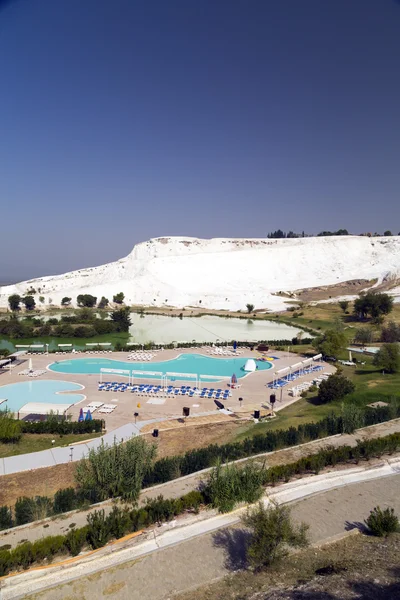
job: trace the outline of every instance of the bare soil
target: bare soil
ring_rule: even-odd
[[[2,476],[0,479],[0,505],[13,505],[19,497],[24,496],[32,497],[38,495],[51,497],[60,489],[68,487],[75,486],[74,475],[76,463],[69,463],[40,469]]]
[[[299,552],[288,557],[278,565],[256,574],[250,571],[233,573],[222,580],[189,592],[172,596],[177,600],[351,600],[393,600],[400,597],[400,533],[387,538],[376,538],[364,535],[354,535],[337,542]]]
[[[309,288],[305,288],[297,290],[294,292],[299,299],[304,302],[318,301],[345,295],[356,295],[364,289],[373,285],[377,280],[355,279],[331,285]]]
[[[210,444],[224,444],[233,440],[236,434],[243,426],[243,420],[227,417],[219,422],[193,425],[183,423],[183,419],[176,422],[170,421],[157,424],[159,431],[159,438],[154,438],[150,432],[145,434],[146,439],[150,442],[154,442],[157,446],[157,457],[160,458],[167,456],[182,454],[187,451],[199,448],[204,447]],[[196,423],[201,419],[196,418]],[[149,427],[153,430],[154,426]]]

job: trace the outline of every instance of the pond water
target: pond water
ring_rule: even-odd
[[[135,342],[142,344],[149,342],[164,344],[175,342],[208,342],[253,341],[291,339],[302,330],[285,324],[264,320],[257,320],[220,317],[216,316],[188,317],[181,318],[158,315],[146,315],[142,317],[136,313],[131,314],[132,325],[129,332],[129,338],[119,335],[104,335],[88,339],[70,338],[37,338],[29,340],[15,340],[15,344],[40,344],[48,343],[50,350],[56,349],[58,343],[71,343],[77,348],[84,348],[87,342],[113,342],[119,341],[124,343]],[[6,348],[13,352],[15,348],[9,339],[1,339],[0,348]]]

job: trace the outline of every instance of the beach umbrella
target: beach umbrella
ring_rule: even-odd
[[[33,369],[33,367],[32,358],[29,358],[28,367],[29,371],[32,371]]]
[[[353,362],[352,356],[352,352],[350,350],[349,353],[349,361],[352,362]]]
[[[233,374],[231,378],[231,387],[235,387],[237,383],[237,378],[236,374]]]
[[[92,420],[92,416],[90,410],[89,408],[86,414],[85,421],[90,421]]]
[[[225,408],[223,404],[219,401],[218,400],[214,400],[214,402],[219,410],[223,410]]]
[[[236,351],[237,347],[237,343],[235,340],[233,343],[233,350]]]
[[[83,410],[81,407],[78,419],[78,422],[80,422],[84,421],[84,415]]]

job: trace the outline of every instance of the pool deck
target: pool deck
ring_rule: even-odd
[[[169,419],[181,416],[183,407],[190,407],[191,418],[216,411],[216,406],[213,399],[183,396],[167,397],[163,404],[149,404],[148,401],[152,399],[147,396],[139,396],[130,392],[100,392],[98,388],[99,374],[66,374],[47,370],[46,374],[39,377],[34,381],[54,380],[75,382],[84,386],[82,393],[86,395],[86,399],[73,406],[69,411],[75,421],[78,417],[80,408],[92,402],[100,402],[111,404],[113,399],[118,399],[117,407],[112,414],[94,413],[94,417],[102,418],[105,422],[107,431],[110,432],[128,423],[134,423],[134,413],[139,412],[137,423]],[[269,397],[272,391],[265,386],[273,380],[275,371],[299,362],[299,355],[273,351],[273,355],[280,358],[273,362],[274,369],[256,371],[239,380],[239,388],[232,390],[232,397],[224,402],[225,408],[231,409],[237,414],[246,414],[255,409],[269,408]],[[68,354],[61,356],[57,354],[26,356],[14,367],[11,373],[7,370],[0,370],[0,397],[2,397],[1,386],[31,380],[26,376],[18,375],[18,372],[26,368],[31,357],[34,369],[44,369],[53,362],[65,359],[102,357],[129,363],[131,369],[135,369],[135,360],[127,360],[128,352],[112,352],[114,353],[84,354]],[[298,383],[308,381],[315,378],[315,374],[309,374],[302,377],[281,389],[275,391],[277,399],[275,410],[279,410],[298,399],[288,395],[288,390]],[[163,350],[155,353],[151,361],[145,363],[150,367],[153,362],[167,361],[185,353],[195,353],[210,357],[206,349],[190,349]],[[205,383],[207,387],[220,387],[227,390],[229,381],[226,379],[215,384]],[[127,381],[127,378],[117,375],[103,375],[103,380]],[[243,359],[259,357],[259,353],[246,350],[240,355]],[[331,373],[336,370],[332,365],[323,362],[324,372]],[[220,356],[210,356],[216,360],[235,357]],[[150,380],[142,380],[146,383],[157,383]],[[68,403],[68,393],[63,394],[62,393]],[[239,398],[243,398],[242,406],[239,402]],[[176,381],[178,387],[182,382]],[[187,380],[184,384],[191,385]]]

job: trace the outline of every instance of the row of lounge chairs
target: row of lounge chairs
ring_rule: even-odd
[[[89,409],[91,413],[98,411],[98,413],[105,414],[109,414],[113,412],[117,407],[116,405],[112,404],[106,404],[99,402],[92,402],[86,406],[82,408],[82,410],[84,414],[88,412]]]
[[[154,356],[154,354],[153,353],[139,352],[133,352],[127,356],[127,360],[147,361],[151,361]]]
[[[236,356],[242,354],[243,354],[244,350],[234,350],[229,348],[219,347],[215,347],[207,350],[208,353],[212,355],[223,356]]]
[[[290,395],[295,396],[293,397],[297,396],[302,393],[300,392],[307,391],[311,386],[316,385],[318,388],[322,381],[327,379],[329,376],[329,374],[322,374],[321,376],[313,380],[308,382],[304,382],[288,390]]]
[[[99,383],[98,391],[104,391],[123,392],[128,391],[137,395],[150,396],[162,394],[172,397],[180,395],[185,395],[190,397],[197,396],[195,397],[205,398],[228,399],[232,394],[229,389],[226,390],[210,388],[200,388],[182,385],[181,387],[170,386],[164,387],[160,385],[143,384],[137,385],[129,385],[125,383],[111,382],[106,382],[102,383]]]
[[[320,365],[314,365],[314,366],[301,370],[299,370],[286,376],[285,377],[275,381],[268,384],[268,388],[273,389],[278,389],[287,386],[290,382],[295,380],[305,375],[315,372],[323,370],[323,367]]]
[[[19,372],[18,375],[20,375],[32,377],[38,377],[47,373],[47,371],[42,369],[36,370],[24,369],[24,370]]]

